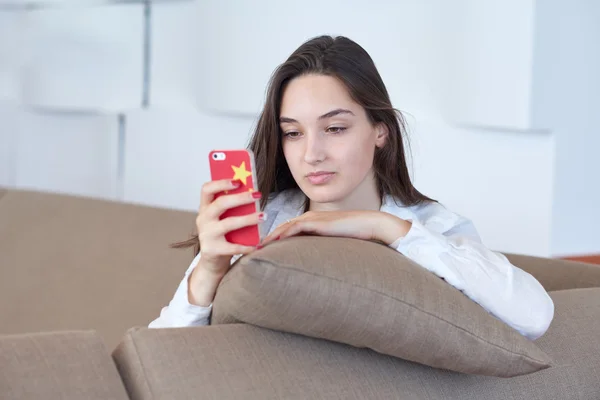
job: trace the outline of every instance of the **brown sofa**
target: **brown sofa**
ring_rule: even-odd
[[[169,301],[192,256],[190,252],[168,249],[168,243],[187,237],[193,227],[194,213],[137,206],[52,194],[0,189],[0,399],[399,399],[561,399],[600,399],[600,342],[597,337],[600,326],[600,268],[593,265],[509,254],[510,261],[537,277],[555,301],[555,319],[548,332],[535,343],[553,359],[552,368],[513,378],[498,378],[461,374],[435,369],[371,351],[337,343],[241,324],[175,329],[148,329],[144,328]]]

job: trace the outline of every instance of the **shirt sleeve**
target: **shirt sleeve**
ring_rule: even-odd
[[[173,297],[168,306],[163,307],[158,318],[154,320],[149,324],[149,328],[170,328],[209,325],[210,317],[212,310],[212,304],[207,307],[197,306],[189,303],[188,292],[188,280],[192,272],[200,260],[200,254],[196,256],[187,270]]]
[[[455,214],[436,204],[437,210],[421,221],[416,217],[412,219],[412,226],[406,236],[400,238],[390,245],[408,258],[440,277],[484,308],[488,312],[531,340],[541,337],[547,330],[554,316],[554,305],[552,300],[539,282],[531,275],[512,265],[504,255],[490,250],[483,245],[472,223],[468,220]]]

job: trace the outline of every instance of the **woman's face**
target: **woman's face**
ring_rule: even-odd
[[[387,130],[382,126],[372,126],[365,111],[360,105],[353,101],[344,85],[335,77],[320,75],[304,75],[290,81],[284,91],[282,99],[280,121],[283,150],[288,165],[295,180],[300,188],[313,203],[341,203],[351,195],[361,195],[362,190],[373,190],[375,186],[373,180],[372,168],[375,148],[384,146]]]

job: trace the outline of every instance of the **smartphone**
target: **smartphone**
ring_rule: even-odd
[[[242,150],[214,150],[209,153],[209,161],[211,177],[213,181],[218,180],[227,179],[231,180],[238,179],[243,183],[238,188],[220,193],[215,198],[224,195],[258,190],[256,180],[255,163],[253,153],[249,150],[244,149]],[[225,235],[226,240],[231,243],[247,246],[255,246],[259,244],[261,240],[259,225],[252,225],[230,232]],[[221,219],[233,216],[242,216],[255,213],[260,210],[260,203],[257,199],[255,202],[227,210],[220,218]]]

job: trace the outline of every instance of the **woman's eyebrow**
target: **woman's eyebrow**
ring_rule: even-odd
[[[325,114],[321,115],[318,119],[320,120],[329,118],[342,114],[348,114],[353,115],[355,114],[351,111],[347,109],[343,109],[339,108],[328,112]]]
[[[333,117],[342,114],[346,114],[355,115],[353,112],[347,109],[343,109],[339,108],[341,109],[336,109],[328,112],[318,117],[319,120],[321,120]],[[297,123],[298,121],[292,118],[282,116],[278,119],[280,123]]]

